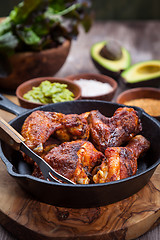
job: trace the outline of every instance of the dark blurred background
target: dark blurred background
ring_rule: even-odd
[[[157,20],[160,19],[160,0],[133,0],[135,1],[129,0],[91,0],[92,4],[92,9],[94,10],[95,14],[95,18],[98,20],[103,20],[107,19],[112,20],[142,20],[153,19]],[[1,1],[0,6],[0,17],[8,15],[13,6],[17,4],[21,0],[0,0]]]

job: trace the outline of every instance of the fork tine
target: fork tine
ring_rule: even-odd
[[[55,177],[51,174],[52,167],[51,169],[50,165],[46,164],[44,166],[44,162],[41,162],[40,167],[42,168],[40,168],[44,177],[47,181],[53,181],[59,183],[63,183],[61,182]]]
[[[75,186],[75,183],[69,179],[63,176],[57,172],[46,162],[42,159],[41,165],[43,166],[41,166],[42,170],[46,173],[44,174],[47,175],[46,178],[47,176],[51,181],[55,181],[59,183],[66,182],[64,183],[74,184]],[[49,176],[51,177],[49,178],[48,176]],[[47,173],[46,172],[47,169]],[[62,181],[59,181],[60,180]]]
[[[57,182],[60,183],[65,182],[63,183],[75,184],[74,182],[63,176],[57,172],[42,158],[34,152],[23,142],[21,142],[21,151],[23,151],[24,152],[36,162],[40,168],[45,179],[47,179],[47,178],[51,181]],[[58,181],[61,180],[62,182]]]
[[[48,180],[46,181],[53,181],[58,183],[62,183],[57,179],[49,172],[47,173],[49,173],[46,179]]]
[[[58,177],[60,180],[66,183],[70,183],[74,185],[75,185],[75,183],[69,179],[56,172],[54,171],[55,170],[51,168],[52,171],[49,172],[50,177],[52,177],[52,178],[57,180],[54,176]],[[58,180],[59,183],[63,183],[61,182]],[[56,175],[54,174],[56,173]]]

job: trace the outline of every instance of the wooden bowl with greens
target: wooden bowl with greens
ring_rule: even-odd
[[[69,1],[61,0],[63,1],[55,0],[48,1],[36,0],[25,0],[20,3],[10,12],[9,16],[2,20],[0,24],[0,88],[7,90],[15,90],[22,82],[36,77],[53,76],[63,65],[68,55],[72,39],[77,37],[78,33],[79,33],[78,28],[81,23],[87,33],[91,25],[91,19],[86,10],[89,6],[88,1],[68,0]]]

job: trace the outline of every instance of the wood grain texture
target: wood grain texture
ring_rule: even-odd
[[[0,161],[0,174],[1,178],[0,185],[0,219],[1,223],[8,231],[12,233],[20,239],[26,240],[30,239],[37,240],[43,239],[47,240],[54,239],[82,239],[86,240],[89,239],[98,240],[105,239],[109,240],[116,239],[132,239],[138,237],[150,229],[160,216],[160,166],[156,171],[151,180],[141,191],[129,198],[114,204],[102,207],[86,209],[76,209],[57,207],[45,204],[32,199],[32,197],[22,190],[12,177],[8,175],[4,165]]]

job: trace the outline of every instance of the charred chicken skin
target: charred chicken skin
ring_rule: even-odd
[[[87,119],[90,127],[90,137],[92,142],[96,148],[104,153],[107,147],[113,147],[120,146],[125,143],[127,142],[134,136],[142,130],[142,128],[141,123],[136,111],[132,108],[125,107],[123,108],[119,108],[115,111],[114,115],[110,118],[108,118],[102,115],[98,110],[94,110],[90,112]]]
[[[25,142],[27,145],[29,147],[37,153],[41,155],[44,151],[44,146],[49,139],[53,135],[62,142],[80,139],[88,140],[89,136],[89,127],[86,120],[83,117],[76,114],[71,114],[67,115],[60,113],[52,112],[36,111],[27,117],[22,127],[22,132],[21,130],[22,135],[25,139]],[[25,156],[25,160],[28,162],[33,162],[29,158]]]
[[[41,111],[34,111],[27,117],[22,127],[22,132],[21,130],[22,135],[25,139],[25,142],[29,148],[30,147],[32,150],[34,149],[41,152],[41,150],[43,147],[43,145],[55,131],[61,128],[61,122],[64,116],[62,113],[47,112]]]
[[[64,115],[64,116],[61,122],[61,128],[55,131],[55,136],[62,142],[70,141],[79,139],[88,140],[89,136],[89,126],[86,119],[83,116],[75,114],[67,114],[69,115]]]
[[[118,108],[112,117],[106,117],[97,110],[83,113],[81,115],[73,114],[66,115],[61,113],[53,112],[36,111],[27,117],[22,127],[22,134],[26,141],[25,142],[30,148],[38,154],[58,172],[78,184],[101,183],[118,180],[134,175],[137,170],[137,158],[149,148],[149,143],[142,135],[137,135],[142,129],[142,125],[137,113],[133,108],[123,107],[125,108]],[[43,179],[43,176],[37,164],[31,159],[25,155],[23,159],[34,166],[33,176]],[[125,143],[127,146],[123,147]]]
[[[137,170],[137,160],[141,154],[142,154],[149,149],[150,145],[149,141],[144,137],[141,135],[137,135],[129,141],[128,145],[125,147],[108,147],[105,151],[106,160],[104,160],[100,166],[98,171],[93,177],[93,181],[96,183],[102,183],[123,179],[129,177],[135,174]]]
[[[52,166],[54,170],[76,183],[81,184],[88,184],[90,181],[91,172],[95,166],[100,164],[105,158],[104,154],[96,150],[92,143],[88,141],[79,140],[75,140],[77,141],[65,142],[49,151],[49,152],[44,158],[45,161]],[[42,174],[39,168],[38,168],[35,163],[35,168],[33,174],[33,176],[43,178]]]

